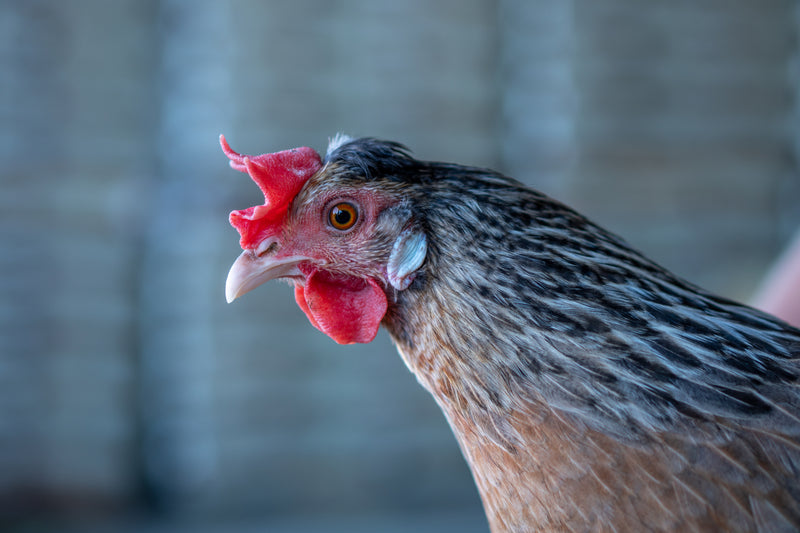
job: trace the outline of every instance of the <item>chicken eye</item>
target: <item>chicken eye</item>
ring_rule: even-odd
[[[352,228],[358,217],[358,213],[355,207],[351,204],[343,202],[333,206],[329,213],[329,220],[331,225],[338,230],[346,230]]]

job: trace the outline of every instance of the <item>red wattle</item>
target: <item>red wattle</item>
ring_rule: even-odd
[[[305,293],[305,287],[298,284],[294,288],[296,302],[301,309],[306,315],[313,326],[317,329],[324,332],[315,319],[308,306],[306,302]]]
[[[304,286],[296,285],[295,290],[295,297],[299,306],[308,317],[313,326],[329,336],[338,344],[369,343],[375,338],[381,321],[389,306],[384,291],[374,279],[335,275],[322,270],[313,272],[308,276]]]

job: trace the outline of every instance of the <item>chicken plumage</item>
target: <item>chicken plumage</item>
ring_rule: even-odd
[[[271,154],[247,159],[223,145],[235,168],[249,171],[267,197],[261,218],[246,210],[232,214],[245,250],[232,268],[227,287],[229,301],[268,279],[283,278],[295,284],[296,299],[314,325],[339,342],[369,342],[383,323],[407,365],[439,404],[452,428],[475,478],[492,531],[798,531],[800,520],[800,331],[769,315],[709,293],[673,275],[570,208],[507,177],[485,169],[416,160],[399,144],[371,139],[336,138],[324,159],[309,157],[300,178],[289,178],[291,192],[272,193],[265,183],[276,176]]]

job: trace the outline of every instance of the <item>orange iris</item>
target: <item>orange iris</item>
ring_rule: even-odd
[[[351,204],[344,202],[337,204],[330,210],[329,217],[330,224],[335,228],[339,230],[346,230],[352,227],[356,222],[358,217],[358,213],[355,207]]]

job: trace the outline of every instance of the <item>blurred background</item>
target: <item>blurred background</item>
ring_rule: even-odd
[[[356,1],[0,0],[0,530],[120,532],[488,531],[470,475],[442,414],[401,362],[384,332],[370,346],[340,347],[308,325],[286,284],[269,284],[227,306],[223,295],[226,271],[239,252],[237,233],[227,224],[227,212],[262,202],[261,194],[246,176],[230,169],[216,139],[223,132],[237,151],[259,154],[307,144],[322,152],[336,131],[405,142],[418,157],[493,167],[572,205],[684,277],[728,297],[749,301],[770,264],[800,224],[800,179],[798,175],[798,0],[547,0],[370,0]]]

